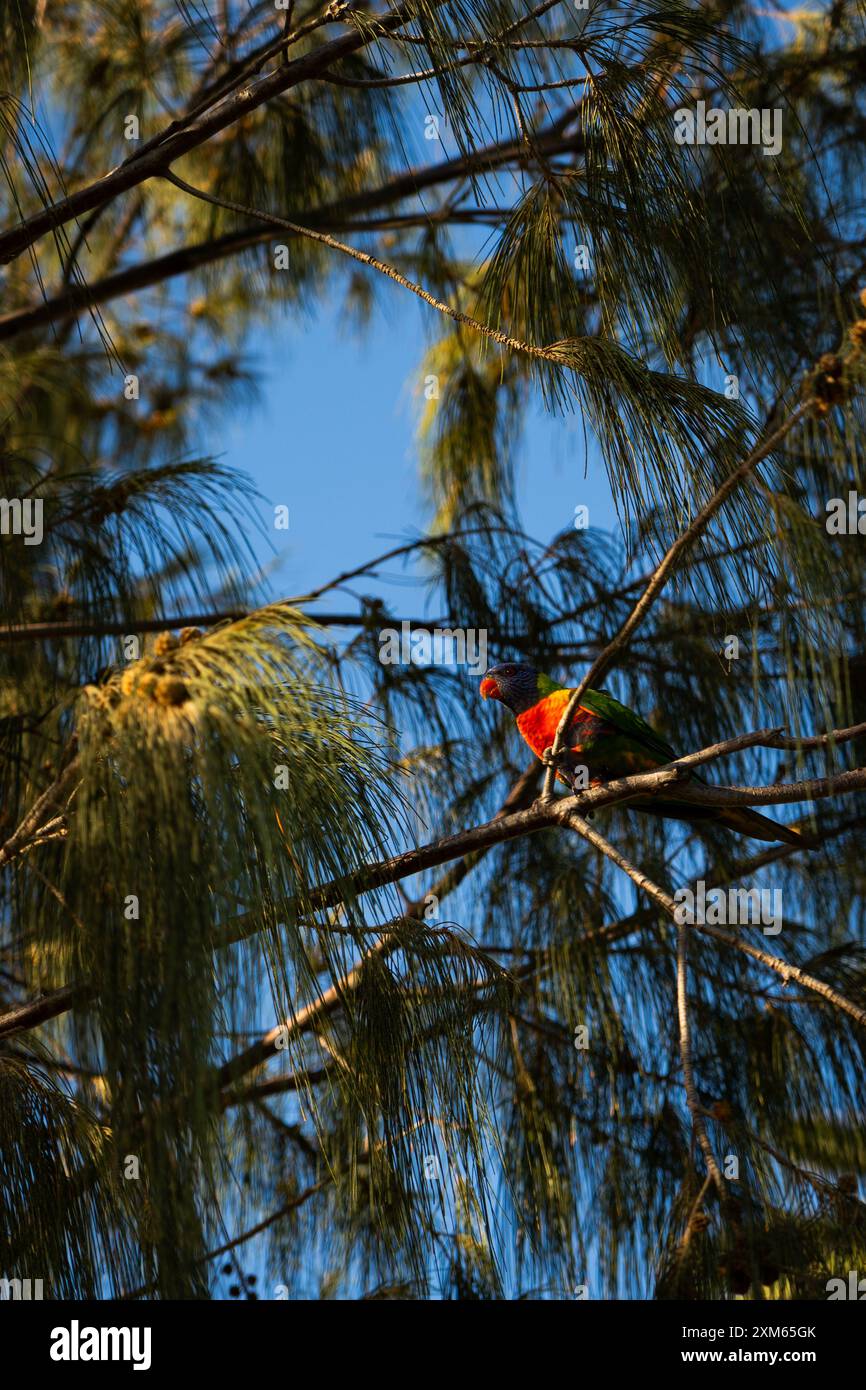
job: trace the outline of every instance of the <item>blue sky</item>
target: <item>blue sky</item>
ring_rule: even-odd
[[[306,591],[400,543],[429,531],[430,517],[419,484],[415,431],[421,402],[416,394],[426,347],[450,324],[408,291],[369,269],[374,298],[369,325],[362,331],[349,324],[341,309],[341,279],[318,313],[297,311],[291,319],[272,316],[265,332],[244,346],[259,385],[259,399],[248,412],[232,410],[223,430],[206,446],[230,465],[246,472],[269,500],[290,507],[291,531],[275,533],[281,560],[270,572],[275,597]],[[546,417],[540,404],[529,416],[520,453],[518,500],[523,529],[544,543],[573,522],[575,505],[589,506],[590,526],[608,530],[618,526],[609,487],[597,454],[584,478],[585,444],[580,419]],[[455,156],[459,151],[447,121],[437,113],[439,140],[431,142],[428,129],[436,105],[432,91],[395,99],[395,130],[406,165],[415,166]],[[399,562],[388,572],[398,583],[366,581],[361,590],[394,602],[394,615],[418,616],[422,594],[406,593],[404,571]],[[449,246],[466,264],[485,262],[499,233],[468,226],[451,232]],[[493,203],[512,201],[526,185],[525,175],[505,170],[483,180],[484,196]],[[502,134],[497,113],[491,109],[486,134],[491,141]],[[419,197],[419,206],[434,210],[439,198],[429,193]],[[335,271],[346,269],[339,252],[334,250]],[[326,603],[332,610],[345,606],[330,595]]]
[[[413,393],[430,331],[439,331],[431,310],[417,304],[406,291],[388,285],[364,334],[348,330],[337,304],[325,307],[317,318],[278,325],[263,340],[250,344],[260,395],[248,411],[232,411],[222,432],[215,431],[208,447],[230,465],[246,472],[272,504],[284,503],[290,510],[290,530],[276,533],[280,558],[269,574],[274,595],[301,593],[427,529],[429,518],[419,484],[415,431],[419,404]],[[585,445],[579,419],[545,417],[540,406],[530,413],[519,456],[518,499],[524,529],[543,541],[573,522],[575,505],[588,505],[591,525],[612,530],[617,524],[604,469],[594,456],[584,477]],[[353,586],[393,602],[395,615],[423,616],[423,590],[406,589],[406,570],[397,561],[387,569],[385,582],[365,580]],[[276,1296],[266,1266],[264,1241],[262,1237],[238,1252],[240,1268],[257,1274],[259,1297]],[[215,1281],[218,1298],[240,1280],[234,1272]],[[338,593],[323,601],[332,611],[355,607]],[[601,1277],[594,1256],[586,1276],[598,1297]],[[449,917],[462,918],[460,893],[449,904]]]
[[[250,351],[261,394],[248,411],[233,411],[222,431],[214,432],[208,446],[229,464],[246,472],[269,501],[290,507],[290,530],[273,532],[279,555],[269,575],[275,596],[303,592],[427,529],[430,517],[419,485],[415,433],[419,404],[414,390],[435,314],[398,287],[388,286],[378,301],[369,327],[361,333],[347,326],[338,305],[328,304],[316,318],[277,323],[268,329],[267,338],[251,341]],[[524,528],[543,542],[571,523],[579,502],[590,507],[590,525],[608,530],[617,525],[606,475],[596,457],[584,478],[584,438],[579,419],[546,417],[540,408],[531,412],[520,452],[518,497]],[[399,561],[387,571],[396,583],[364,581],[361,591],[378,593],[411,616],[416,615],[423,595],[407,594]],[[345,606],[331,596],[330,608]]]

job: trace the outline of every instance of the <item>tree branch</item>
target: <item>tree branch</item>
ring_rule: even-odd
[[[861,1026],[866,1027],[866,1011],[848,999],[822,980],[808,974],[800,968],[772,955],[737,936],[713,925],[695,922],[690,925],[696,930],[711,936],[747,954],[782,977],[786,983],[794,980],[804,988],[819,995],[856,1020]]]
[[[208,265],[266,241],[273,235],[269,226],[261,225],[229,233],[196,245],[185,247],[114,273],[91,283],[72,286],[49,300],[0,316],[0,342],[45,325],[60,323],[71,315]],[[527,152],[521,141],[509,140],[483,148],[477,152],[407,172],[376,188],[312,210],[306,220],[311,227],[336,231],[352,230],[352,216],[412,197],[438,185],[451,182],[467,174],[482,173],[511,162],[526,163]],[[554,125],[535,140],[538,148],[550,156],[580,149],[581,139],[575,135],[563,137]],[[432,224],[440,219],[438,214],[418,214],[424,222]]]
[[[812,398],[802,402],[782,424],[763,442],[758,444],[721,485],[684,531],[672,544],[655,570],[647,586],[619,631],[593,663],[572,694],[557,727],[546,772],[543,794],[545,799],[551,799],[556,773],[556,760],[563,748],[566,734],[585,691],[605,674],[616,657],[624,648],[655,602],[683,554],[695,542],[724,503],[760,462],[776,449],[815,404]]]
[[[169,169],[164,169],[160,175],[183,191],[211,205],[268,223],[331,248],[363,265],[370,267],[412,293],[438,312],[500,346],[534,359],[541,359],[561,366],[565,365],[561,351],[555,347],[541,347],[513,337],[457,309],[436,297],[387,262],[340,241],[329,234],[270,213],[215,196],[186,182]]]
[[[239,1077],[272,1059],[277,1041],[283,1044],[290,1038],[301,1035],[337,1009],[358,984],[367,961],[392,948],[384,933],[365,953],[360,962],[339,981],[298,1012],[270,1030],[253,1044],[221,1067],[216,1074],[216,1083],[221,1090]],[[399,927],[413,921],[423,912],[427,897],[432,893],[440,900],[457,887],[478,862],[479,854],[475,851],[464,855],[458,863],[444,873],[423,896],[408,905],[402,916],[388,925],[388,933],[392,938]],[[491,825],[505,822],[514,806],[520,805],[532,795],[538,772],[537,764],[532,764],[520,777],[510,791]]]
[[[79,763],[77,757],[73,757],[57,778],[37,799],[30,810],[14,832],[0,848],[0,868],[5,866],[35,838],[47,819],[65,807],[79,773]]]
[[[306,80],[319,76],[334,62],[356,52],[373,40],[369,28],[342,36],[274,71],[250,85],[225,97],[212,109],[188,124],[176,122],[112,171],[15,226],[0,233],[0,264],[8,264],[32,246],[43,236],[111,201],[117,196],[166,171],[173,162],[277,96]],[[400,7],[393,12],[376,17],[378,31],[387,34],[404,22],[411,14],[406,8]]]
[[[488,822],[366,866],[347,878],[321,885],[310,894],[310,910],[317,911],[342,903],[348,895],[368,892],[454,860],[466,860],[449,871],[459,882],[479,854],[496,845],[559,824],[571,825],[593,843],[608,845],[584,819],[586,812],[676,787],[677,800],[708,806],[779,804],[825,798],[866,788],[866,769],[795,783],[756,788],[696,787],[682,783],[678,765],[618,780],[588,790],[577,797],[559,797],[548,803],[539,801],[525,809],[513,810],[527,795],[540,769],[537,763],[528,767],[495,817]],[[59,1015],[86,997],[87,985],[68,985],[45,998],[15,1007],[0,1017],[0,1037],[15,1033]],[[791,746],[818,746],[856,736],[862,725],[803,740],[791,740]],[[239,920],[239,929],[226,937],[225,946],[244,939],[259,929],[255,912]],[[674,901],[643,875],[639,884],[666,913]],[[789,853],[794,847],[781,845],[762,854],[759,862],[770,862]],[[740,745],[741,738],[712,746],[713,756],[721,756],[731,744]],[[642,873],[621,856],[615,861],[631,876]],[[769,731],[775,739],[783,736]]]

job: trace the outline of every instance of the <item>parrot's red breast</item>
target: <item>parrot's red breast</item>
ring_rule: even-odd
[[[605,691],[586,689],[581,698],[586,700],[573,715],[557,770],[557,778],[576,792],[625,776],[646,771],[677,761],[674,748],[642,718]],[[489,670],[480,684],[481,697],[498,699],[514,712],[519,732],[534,754],[543,760],[545,751],[554,745],[557,730],[572,693],[527,663],[506,662]],[[632,806],[689,823],[711,820],[744,835],[768,842],[783,842],[800,847],[811,843],[797,828],[777,823],[744,806],[703,808],[671,796],[649,793],[633,799]]]
[[[560,689],[541,699],[528,710],[517,716],[516,723],[522,736],[537,757],[541,757],[546,749],[552,746],[558,725],[570,698],[571,690]],[[571,737],[578,733],[580,722],[595,717],[580,705],[573,716]],[[571,741],[568,745],[574,751],[581,752],[581,743]]]

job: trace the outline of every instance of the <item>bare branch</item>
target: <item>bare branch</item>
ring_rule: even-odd
[[[191,185],[167,168],[161,172],[161,176],[185,192],[211,205],[265,222],[327,246],[380,273],[415,295],[440,313],[502,347],[532,358],[545,360],[560,366],[565,366],[562,352],[555,347],[543,347],[525,342],[494,328],[440,300],[387,262],[340,241],[329,234],[258,209],[254,209],[214,195]]]
[[[548,804],[540,801],[525,809],[513,809],[527,800],[540,768],[538,762],[529,766],[495,817],[486,823],[364,867],[349,879],[323,884],[311,894],[310,908],[314,911],[337,905],[350,893],[362,894],[452,861],[459,860],[442,879],[452,887],[459,882],[480,854],[495,845],[562,823],[571,826],[606,853],[619,855],[583,818],[588,811],[650,795],[676,785],[677,800],[708,806],[779,804],[826,798],[866,788],[866,768],[830,777],[767,787],[698,787],[682,782],[678,765],[610,782],[574,797],[561,797]],[[61,1014],[87,997],[86,985],[68,985],[43,999],[20,1005],[0,1017],[0,1037],[18,1032]],[[673,900],[620,855],[615,861],[666,912],[672,912]],[[256,913],[239,918],[237,930],[226,937],[225,946],[247,938],[260,928]],[[809,747],[856,737],[861,725],[808,739]],[[797,847],[783,845],[764,852],[759,862],[766,863],[788,855]],[[713,747],[714,756],[719,756],[737,739]],[[327,1005],[336,1008],[336,998]]]
[[[620,869],[667,914],[673,916],[676,905],[673,898],[650,879],[643,871],[636,867],[575,811],[564,806],[559,821],[575,831],[612,861]]]
[[[53,298],[0,316],[0,342],[45,325],[58,325],[71,315],[229,257],[269,239],[272,230],[267,226],[253,226],[143,261],[88,284],[72,285]],[[414,168],[378,187],[311,211],[307,225],[334,231],[352,230],[352,216],[416,196],[430,188],[455,181],[467,174],[489,171],[510,163],[524,164],[528,155],[522,141],[507,140],[437,164]],[[536,138],[536,147],[549,156],[576,151],[582,143],[578,135],[563,136],[555,124]],[[435,223],[438,213],[419,213],[421,222]]]
[[[546,800],[552,798],[557,758],[563,749],[565,737],[584,692],[605,674],[618,654],[622,651],[657,599],[684,553],[693,545],[725,502],[760,462],[770,455],[813,407],[814,399],[808,399],[800,404],[782,424],[752,450],[746,458],[729,476],[670,547],[654,572],[647,586],[619,631],[594,662],[572,694],[557,727],[546,773],[543,795]]]
[[[117,196],[166,171],[173,162],[277,96],[306,80],[321,76],[331,64],[365,47],[371,40],[370,29],[347,34],[297,59],[220,100],[216,106],[190,123],[176,122],[113,170],[14,227],[0,233],[0,264],[8,264],[32,246],[43,236],[111,201]],[[407,20],[408,13],[402,6],[377,18],[377,27],[383,34],[391,31]]]
[[[32,1029],[84,1003],[92,996],[92,992],[85,986],[71,984],[61,987],[38,999],[15,1006],[0,1016],[0,1038]]]
[[[39,797],[13,834],[0,848],[0,869],[7,864],[37,836],[47,820],[65,807],[79,774],[79,764],[77,758],[73,758],[49,787]]]
[[[856,1020],[860,1025],[866,1027],[866,1011],[848,999],[823,981],[808,974],[800,968],[772,955],[737,936],[713,925],[693,922],[693,929],[709,935],[749,955],[782,977],[786,983],[794,980],[804,988],[821,996]]]

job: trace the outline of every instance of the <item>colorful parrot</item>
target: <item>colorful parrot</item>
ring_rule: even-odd
[[[589,785],[597,785],[621,777],[649,771],[676,760],[675,751],[640,717],[605,692],[586,689],[572,719],[569,741],[561,756],[556,776],[573,788],[576,768],[585,766]],[[489,668],[480,685],[481,697],[499,700],[514,712],[521,736],[539,758],[553,744],[556,730],[572,692],[526,663],[507,663]],[[760,840],[805,846],[809,841],[795,829],[777,823],[747,807],[710,808],[677,801],[675,796],[649,796],[629,802],[632,806],[660,815],[688,821],[711,820],[725,827]]]

